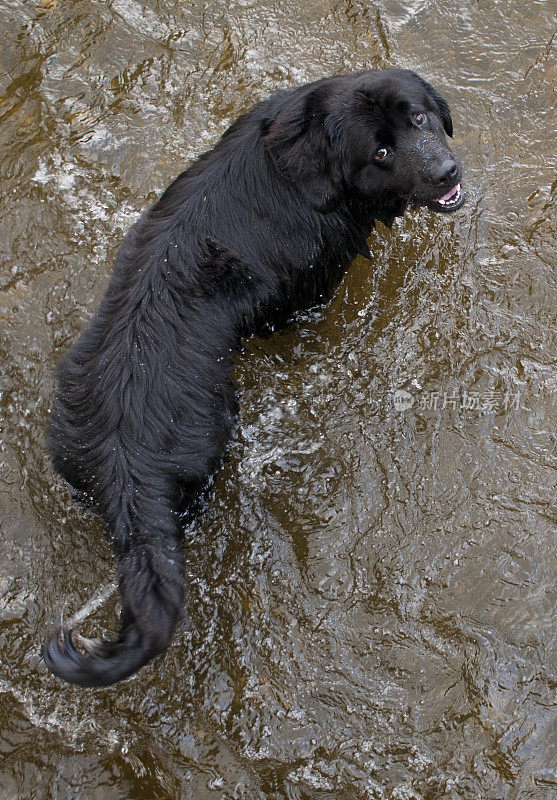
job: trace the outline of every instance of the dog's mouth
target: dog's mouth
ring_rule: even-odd
[[[465,199],[465,194],[460,183],[458,183],[441,197],[428,201],[427,204],[432,210],[447,213],[454,211],[461,207],[464,203]]]

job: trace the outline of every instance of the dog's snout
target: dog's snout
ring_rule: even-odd
[[[455,180],[458,174],[458,168],[457,164],[453,158],[447,158],[436,168],[432,172],[431,178],[433,183],[438,186],[448,185]]]

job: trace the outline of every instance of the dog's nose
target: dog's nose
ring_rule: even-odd
[[[455,180],[458,173],[458,167],[455,161],[451,157],[442,162],[438,168],[432,172],[432,181],[435,185],[439,186],[450,183]]]

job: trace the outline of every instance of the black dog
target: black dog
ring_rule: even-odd
[[[444,132],[453,135],[448,105],[431,86],[411,71],[369,71],[329,78],[275,95],[235,121],[215,147],[178,177],[124,238],[106,294],[95,317],[60,366],[58,394],[51,417],[50,440],[55,467],[101,514],[110,533],[117,559],[122,602],[121,629],[118,640],[85,640],[86,654],[76,650],[69,631],[45,644],[45,662],[56,675],[82,686],[106,686],[127,677],[166,649],[181,612],[185,593],[178,509],[193,502],[220,465],[238,410],[230,374],[232,357],[244,337],[267,323],[283,323],[294,311],[323,301],[357,253],[369,254],[365,241],[376,219],[388,225],[409,206],[426,205],[435,211],[454,211],[464,203],[460,165],[447,147]]]

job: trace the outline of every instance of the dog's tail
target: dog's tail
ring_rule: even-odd
[[[179,534],[179,516],[175,510],[178,504],[173,482],[150,469],[148,479],[145,474],[145,464],[129,464],[129,454],[111,447],[102,450],[110,458],[118,459],[118,468],[104,487],[104,516],[112,536],[118,563],[119,585],[122,601],[121,624],[119,635],[115,640],[104,639],[92,640],[78,637],[86,653],[79,652],[74,643],[71,630],[49,640],[44,647],[44,659],[50,670],[64,680],[84,687],[109,686],[129,676],[166,649],[181,613],[184,597],[183,557]]]

